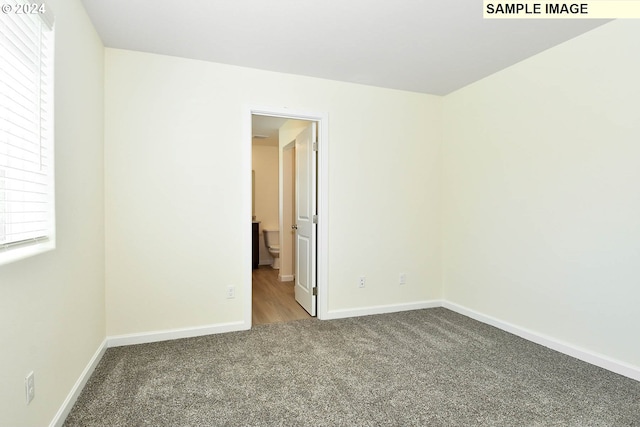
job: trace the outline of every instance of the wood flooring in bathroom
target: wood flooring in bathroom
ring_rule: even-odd
[[[294,282],[280,282],[278,279],[278,270],[274,270],[269,266],[259,266],[259,268],[252,271],[252,324],[257,325],[271,323],[292,321],[312,317],[295,301],[294,290]]]

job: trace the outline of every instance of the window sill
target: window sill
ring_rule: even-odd
[[[27,258],[55,249],[55,240],[49,239],[46,241],[12,248],[0,249],[0,266],[8,264]]]

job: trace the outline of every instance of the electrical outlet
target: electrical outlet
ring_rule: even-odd
[[[399,278],[399,284],[402,285],[406,284],[407,282],[406,273],[400,273]]]
[[[360,288],[364,288],[365,286],[366,279],[365,276],[360,276],[359,278],[358,287]]]
[[[32,370],[25,378],[25,383],[26,403],[28,404],[34,399],[35,395],[35,390],[34,373]]]
[[[228,286],[227,287],[227,299],[231,299],[235,298],[235,286],[231,285],[230,285]]]

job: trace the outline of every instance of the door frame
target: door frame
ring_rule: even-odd
[[[243,189],[244,218],[248,221],[252,215],[251,201],[252,193],[251,177],[252,163],[252,115],[259,115],[317,122],[318,135],[317,196],[318,223],[317,234],[316,269],[317,275],[316,284],[318,292],[317,299],[317,317],[322,320],[328,318],[328,279],[328,168],[328,114],[280,108],[247,106],[243,115],[243,154],[242,167],[244,180]],[[252,323],[252,269],[251,255],[252,243],[250,226],[246,226],[243,231],[244,275],[243,297],[244,323],[246,328],[250,330]]]
[[[278,275],[279,280],[284,281],[295,281],[295,233],[292,232],[291,227],[295,222],[294,218],[295,212],[295,151],[295,139],[282,148],[280,157],[282,161],[279,165],[279,169],[282,173],[280,177],[280,206],[281,210],[279,217],[280,229],[284,232],[280,234],[281,239],[280,246],[281,268]],[[283,265],[286,265],[290,263],[292,275],[282,275]],[[285,180],[291,180],[290,185],[285,186]],[[287,237],[289,240],[288,244],[283,244]],[[285,262],[285,258],[290,258],[286,261]]]

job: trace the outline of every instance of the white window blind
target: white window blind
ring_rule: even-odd
[[[22,0],[12,0],[10,10],[4,9],[0,17],[0,253],[25,244],[43,242],[53,238],[54,229],[53,139],[53,16],[44,3]]]

